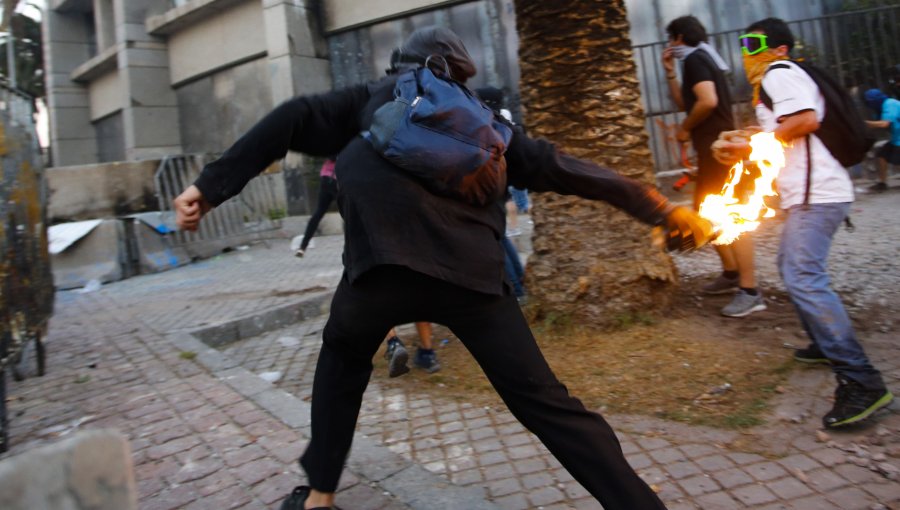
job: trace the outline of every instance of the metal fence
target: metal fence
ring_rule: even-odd
[[[197,232],[173,231],[170,240],[173,246],[183,248],[193,257],[203,257],[246,242],[254,237],[262,239],[261,233],[281,228],[281,219],[287,214],[283,193],[278,191],[282,178],[280,172],[261,175],[251,180],[240,194],[210,211],[201,223]],[[205,164],[213,160],[215,156],[207,154],[193,154],[166,157],[161,162],[155,175],[155,184],[160,211],[174,213],[172,200],[196,179]]]
[[[889,6],[788,22],[797,42],[792,54],[792,58],[802,58],[830,71],[857,97],[867,88],[876,87],[886,91],[896,86],[891,70],[900,64],[900,38],[898,32],[900,17],[900,5]],[[674,140],[675,128],[684,118],[670,98],[660,57],[667,43],[662,41],[633,47],[641,85],[647,128],[657,173],[683,168],[680,153],[680,144]],[[738,38],[742,30],[710,34],[710,42],[729,64],[731,70],[727,77],[731,89],[736,122],[740,125],[755,122],[750,103],[751,89],[744,75]]]
[[[43,376],[44,364],[43,347],[41,341],[53,308],[54,291],[50,263],[46,225],[47,190],[32,115],[32,98],[0,82],[0,286],[0,452],[7,451],[8,421],[6,410],[6,371],[10,368],[16,380],[31,372],[32,350],[37,353],[37,373]]]

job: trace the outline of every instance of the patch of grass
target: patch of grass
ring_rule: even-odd
[[[690,424],[730,429],[744,429],[764,423],[777,387],[783,384],[794,367],[790,350],[782,348],[780,339],[772,337],[772,327],[754,316],[754,322],[722,318],[715,311],[719,305],[715,304],[705,310],[686,300],[687,306],[657,317],[636,313],[621,317],[621,330],[597,331],[572,325],[564,316],[544,317],[533,324],[533,331],[549,363],[558,377],[588,408],[614,414],[647,415]],[[387,385],[413,385],[436,396],[467,401],[476,405],[503,406],[476,363],[458,340],[446,328],[435,326],[435,338],[452,338],[448,345],[436,348],[443,370],[432,376],[415,369],[404,377],[388,380],[386,363],[377,355],[374,377]],[[793,320],[791,309],[777,317],[778,321]]]
[[[657,319],[651,315],[644,313],[635,311],[635,312],[622,313],[613,318],[613,323],[616,329],[621,330],[629,328],[633,326],[640,325],[648,326],[653,325],[657,322]]]
[[[572,326],[572,319],[570,315],[566,314],[562,314],[555,312],[549,312],[543,317],[542,322],[543,329],[548,330],[553,330],[564,331],[570,329]]]
[[[286,209],[278,207],[274,208],[268,210],[268,218],[272,221],[276,221],[285,218],[287,215]]]
[[[182,359],[188,360],[192,360],[197,357],[197,353],[192,351],[181,351],[178,356]]]

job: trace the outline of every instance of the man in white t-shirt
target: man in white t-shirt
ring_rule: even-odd
[[[811,343],[807,348],[796,350],[794,358],[800,362],[830,364],[838,380],[834,408],[822,418],[825,428],[836,428],[863,420],[880,408],[887,406],[893,398],[879,371],[872,366],[857,339],[848,315],[839,297],[831,288],[826,263],[833,236],[846,217],[854,197],[852,183],[847,172],[815,134],[825,114],[824,98],[814,80],[788,58],[795,39],[784,21],[769,17],[752,24],[740,38],[746,74],[754,89],[753,100],[758,121],[763,131],[772,132],[785,144],[785,166],[777,176],[777,187],[786,216],[778,256],[778,266],[785,285]],[[717,158],[727,160],[731,154],[749,152],[746,144],[718,144]]]

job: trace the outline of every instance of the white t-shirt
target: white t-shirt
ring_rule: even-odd
[[[770,70],[763,78],[762,85],[772,101],[774,111],[770,110],[760,101],[755,108],[757,119],[764,130],[771,133],[778,125],[778,119],[807,110],[815,110],[819,122],[823,119],[825,111],[825,101],[814,81],[801,69],[790,61],[779,61],[774,64],[787,64],[791,68]],[[812,163],[812,184],[808,203],[833,203],[852,202],[854,198],[852,182],[846,169],[835,159],[827,148],[817,136],[810,134]],[[781,198],[781,207],[785,209],[803,203],[807,178],[806,136],[794,140],[785,150],[786,164],[777,177],[778,192]]]

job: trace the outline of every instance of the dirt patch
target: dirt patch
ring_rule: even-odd
[[[783,293],[764,288],[768,309],[741,319],[721,317],[718,311],[731,300],[731,296],[703,296],[699,289],[706,279],[690,279],[682,282],[682,297],[665,315],[635,317],[616,331],[601,332],[574,328],[562,334],[540,324],[533,325],[535,335],[551,366],[561,381],[589,408],[604,412],[648,415],[691,424],[743,430],[764,423],[770,400],[783,390],[782,385],[797,365],[791,359],[791,346],[805,346],[807,341],[791,304]],[[378,355],[374,377],[382,384],[393,386],[414,384],[423,391],[446,398],[462,399],[480,405],[502,405],[478,366],[457,338],[446,328],[435,326],[435,343],[443,370],[430,376],[419,369],[397,379],[388,379],[386,362]],[[400,330],[408,344],[417,342],[415,331],[410,326]],[[869,317],[855,317],[856,324],[864,330]]]

